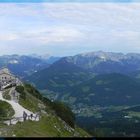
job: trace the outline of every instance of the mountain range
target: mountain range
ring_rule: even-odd
[[[49,67],[49,65],[59,59],[58,57],[50,57],[44,58],[46,57],[41,57],[34,55],[35,56],[31,55],[27,56],[28,55],[18,55],[14,54],[16,55],[6,55],[0,56],[0,68],[5,67],[6,67],[16,75],[22,78],[23,77],[30,75],[39,70]]]
[[[89,125],[88,127],[85,123],[85,128],[90,128],[94,129],[92,123],[90,123],[91,118],[97,122],[106,121],[104,118],[100,119],[102,115],[101,111],[106,112],[120,108],[124,109],[125,107],[129,107],[139,105],[140,91],[140,82],[139,78],[140,72],[140,54],[132,53],[126,54],[120,53],[104,52],[100,51],[98,52],[93,52],[80,54],[73,56],[64,57],[53,63],[49,67],[34,73],[31,75],[24,78],[24,80],[29,82],[36,86],[42,93],[44,95],[49,98],[53,100],[59,100],[64,102],[71,106],[77,117],[77,121],[81,126],[82,121],[86,119]],[[121,115],[121,122],[125,116]],[[99,123],[97,127],[102,125]],[[122,136],[123,133],[119,132],[116,134],[121,133]],[[113,129],[111,133],[114,131]],[[83,119],[80,118],[83,117]],[[126,123],[129,124],[129,122]]]
[[[124,74],[129,73],[133,71],[138,70],[140,69],[140,54],[134,53],[122,54],[124,53],[115,53],[109,52],[97,51],[99,52],[94,52],[79,54],[74,56],[64,57],[65,61],[72,63],[80,67],[89,71],[91,71],[98,74],[109,73],[115,72],[118,73],[122,73]]]
[[[122,123],[123,126],[124,116],[130,116],[134,119],[130,124],[129,120],[125,120],[127,125],[130,125],[136,121],[140,121],[136,119],[138,115],[139,111],[132,111],[131,107],[139,105],[140,91],[140,54],[136,53],[128,53],[128,54],[108,52],[98,51],[100,52],[92,52],[88,53],[78,54],[74,56],[68,56],[60,58],[58,57],[50,57],[51,61],[45,58],[34,56],[25,56],[20,56],[18,60],[19,64],[15,65],[16,61],[10,61],[13,60],[17,60],[12,55],[8,62],[8,66],[12,72],[20,76],[22,76],[24,81],[32,84],[38,88],[42,94],[42,95],[47,97],[53,101],[56,100],[63,101],[71,107],[73,111],[76,115],[77,123],[84,128],[94,130],[93,134],[95,134],[95,128],[91,122],[98,122],[95,127],[102,129],[102,121],[107,123],[108,121],[107,117],[109,113],[114,112],[122,115],[117,115]],[[113,123],[106,126],[107,132],[105,133],[108,137],[114,133],[114,135],[120,134],[124,136],[125,131],[120,130],[116,130],[113,126],[115,121],[116,122],[118,118],[116,117],[112,117],[113,121],[111,122]],[[130,108],[127,112],[122,111],[126,108]],[[87,123],[81,124],[85,118]],[[19,73],[18,70],[23,71],[23,73]],[[134,128],[134,132],[132,134],[136,132]],[[9,61],[14,63],[9,63]],[[19,69],[20,67],[21,64],[21,69]],[[138,133],[134,135],[138,135]],[[38,68],[37,63],[39,66]],[[121,111],[121,113],[118,112]]]
[[[31,76],[25,77],[25,80],[32,83],[41,90],[47,90],[51,91],[58,92],[58,99],[63,99],[65,95],[65,100],[69,98],[73,98],[76,103],[81,101],[81,103],[85,102],[86,104],[95,105],[127,104],[134,104],[139,102],[138,98],[140,96],[139,92],[139,88],[140,84],[138,78],[135,77],[138,75],[140,67],[140,54],[132,54],[134,53],[128,54],[117,53],[105,52],[100,51],[98,52],[94,52],[72,56],[62,58],[52,64],[48,67],[33,74]]]
[[[93,52],[78,54],[74,56],[58,57],[51,56],[45,55],[46,56],[34,55],[7,55],[0,56],[0,67],[7,67],[15,74],[22,77],[26,77],[36,72],[39,72],[46,69],[46,71],[49,66],[53,65],[53,67],[59,67],[58,65],[63,63],[64,67],[66,65],[74,64],[72,65],[75,66],[92,73],[96,74],[117,73],[127,74],[131,74],[131,72],[139,71],[140,69],[140,54],[136,53],[130,53],[126,54],[120,53],[107,52],[99,51],[97,52]]]
[[[95,75],[104,74],[118,73],[133,77],[134,74],[140,70],[140,54],[131,53],[127,54],[118,53],[106,52],[98,51],[100,52],[95,52],[80,54],[73,56],[64,57],[55,62],[48,67],[37,72],[36,72],[30,76],[24,78],[27,80],[34,83],[39,89],[46,89],[57,91],[57,90],[61,91],[75,85],[75,84],[79,84],[84,81],[93,78]]]

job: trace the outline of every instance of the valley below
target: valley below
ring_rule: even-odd
[[[42,91],[44,92],[40,92],[45,96],[52,100],[60,100],[71,106],[73,112],[75,113],[76,117],[76,123],[81,127],[86,130],[92,135],[99,137],[138,137],[140,136],[139,132],[140,124],[140,104],[132,105],[123,105],[119,106],[115,105],[105,106],[95,105],[89,106],[91,105],[87,105],[81,102],[81,103],[74,105],[73,104],[73,100],[66,100],[57,98],[56,93],[52,94],[52,91],[51,94],[47,91]]]

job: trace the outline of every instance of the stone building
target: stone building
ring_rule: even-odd
[[[13,86],[17,84],[18,82],[18,78],[15,77],[17,76],[15,76],[6,68],[2,68],[0,71],[0,89],[2,89],[8,86],[12,85]]]

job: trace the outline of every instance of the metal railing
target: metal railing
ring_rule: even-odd
[[[40,115],[32,116],[32,118],[29,114],[26,118],[22,116],[23,117],[17,117],[7,118],[3,117],[3,119],[1,116],[0,121],[2,123],[7,122],[7,124],[12,125],[12,121],[13,122],[17,122],[16,123],[18,122],[25,122],[26,120],[30,120],[34,121],[38,120],[36,119],[39,118],[39,121],[41,116]],[[13,123],[14,125],[15,123]],[[33,118],[34,118],[34,119],[33,120]]]

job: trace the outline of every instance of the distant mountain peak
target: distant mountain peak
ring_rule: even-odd
[[[42,59],[48,59],[52,56],[51,55],[46,53],[46,54],[41,55],[35,54],[30,54],[31,57],[34,57]]]
[[[98,52],[93,52],[83,53],[72,56],[64,57],[63,59],[65,59],[67,63],[72,63],[77,66],[84,69],[89,70],[96,73],[109,73],[113,72],[122,73],[127,73],[140,69],[140,54],[138,53],[129,53],[125,54],[118,52],[112,52],[96,51]],[[60,59],[61,62],[63,60],[61,59]]]

